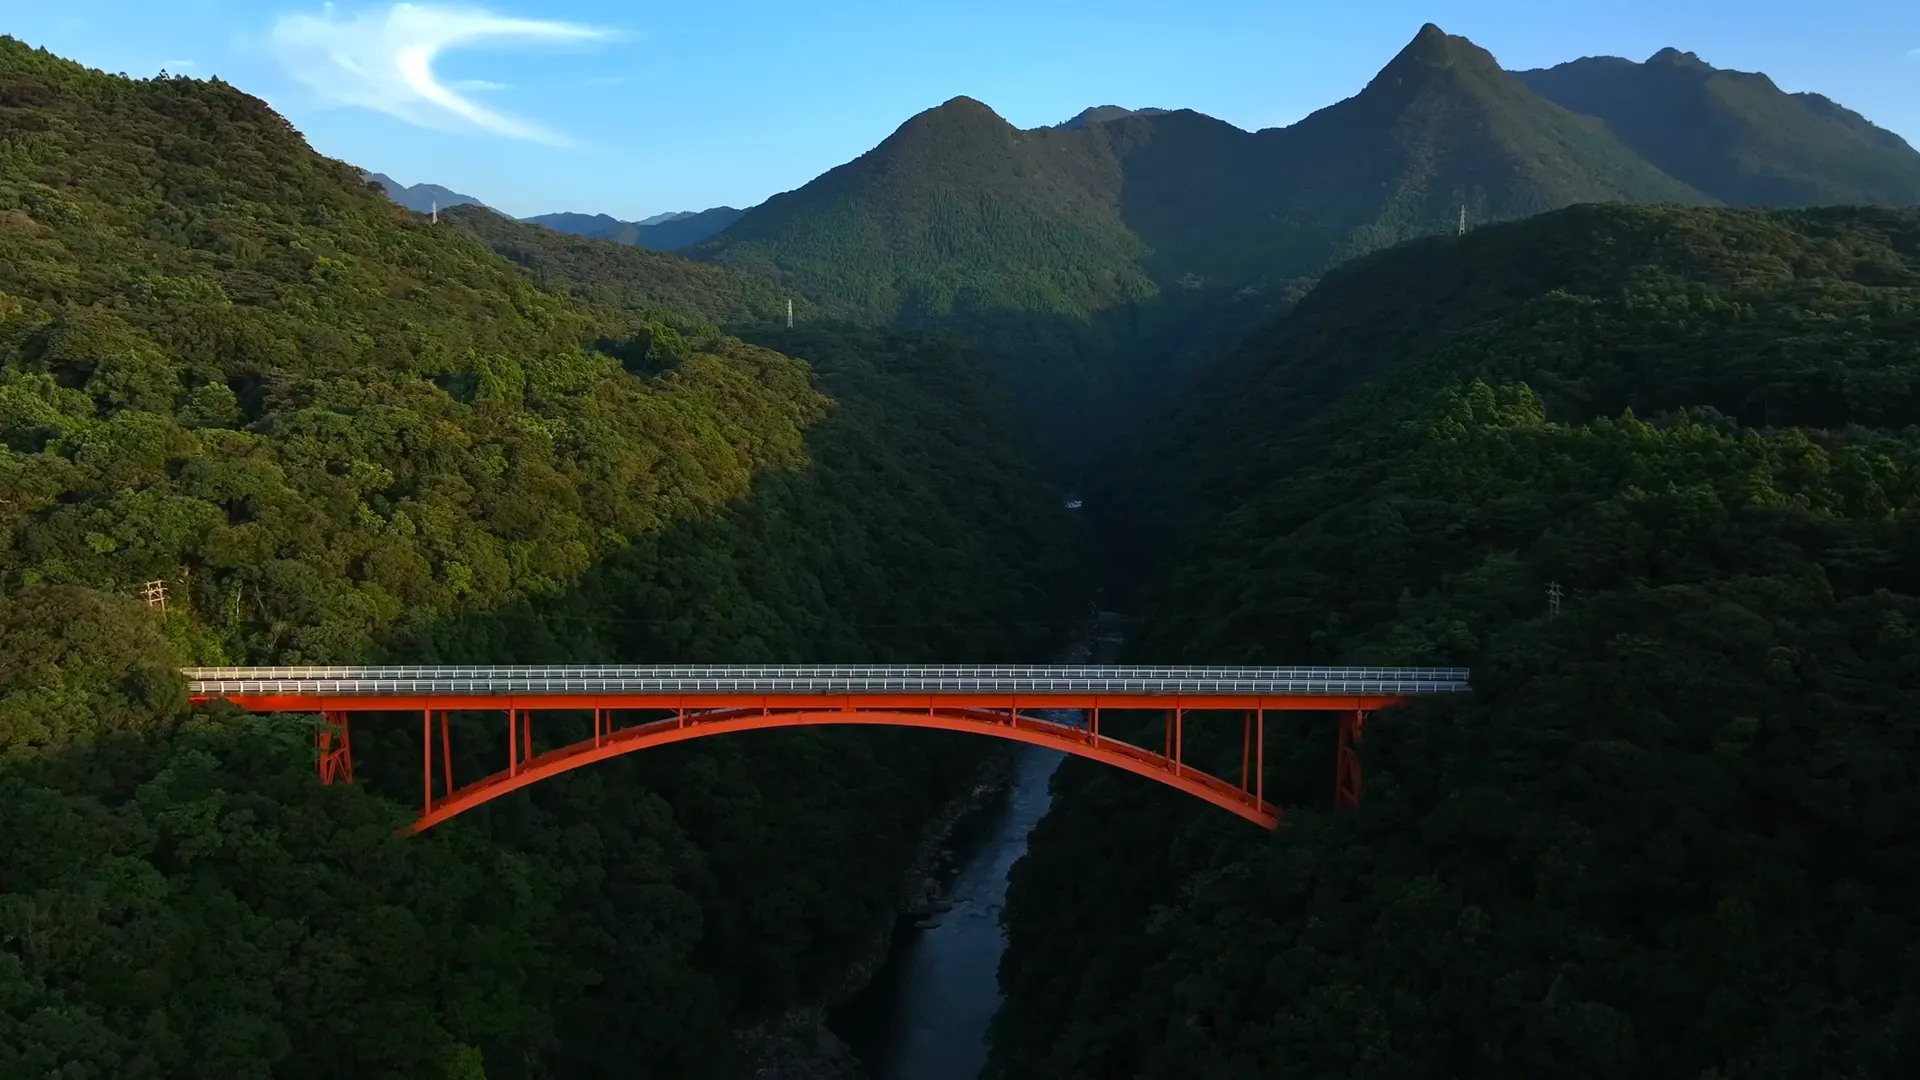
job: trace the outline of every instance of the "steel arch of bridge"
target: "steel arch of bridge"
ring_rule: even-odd
[[[1271,829],[1279,825],[1280,809],[1264,798],[1265,715],[1270,711],[1334,711],[1340,715],[1334,798],[1339,805],[1357,805],[1363,785],[1356,748],[1369,713],[1421,696],[1464,692],[1469,688],[1463,668],[999,667],[605,667],[206,668],[184,670],[195,701],[227,700],[254,712],[319,712],[325,721],[315,737],[321,782],[352,781],[349,716],[355,712],[418,712],[422,721],[423,801],[416,832],[543,779],[637,750],[728,732],[830,724],[867,724],[970,732],[1056,749],[1143,775]],[[462,787],[453,783],[449,711],[501,711],[507,718],[507,767]],[[1243,714],[1243,762],[1238,785],[1186,764],[1183,757],[1186,714],[1235,710]],[[1160,753],[1100,733],[1101,709],[1158,710],[1166,720]],[[592,711],[594,736],[536,755],[532,750],[533,713],[545,711]],[[665,718],[616,728],[617,711],[668,712]],[[1034,716],[1034,710],[1080,709],[1086,726]],[[434,795],[436,715],[440,747],[441,796]]]

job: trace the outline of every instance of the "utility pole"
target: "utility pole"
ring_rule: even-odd
[[[1557,581],[1552,581],[1549,586],[1547,591],[1549,602],[1550,617],[1557,617],[1563,593],[1561,588]]]
[[[144,597],[150,609],[156,608],[164,613],[166,605],[166,584],[164,580],[153,580],[145,583],[143,587]]]
[[[790,330],[793,326],[793,304],[790,298],[786,302],[787,309],[786,320],[786,327]]]

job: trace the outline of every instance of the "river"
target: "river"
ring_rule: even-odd
[[[1017,745],[1013,778],[1004,794],[960,827],[951,841],[957,866],[941,884],[952,907],[900,932],[886,963],[860,995],[829,1019],[829,1028],[852,1048],[873,1080],[977,1080],[987,1058],[987,1029],[1002,1000],[996,974],[1005,943],[1000,918],[1012,866],[1026,851],[1030,832],[1051,807],[1050,779],[1065,756],[1061,751]],[[1092,638],[1071,653],[1068,663],[1109,656],[1119,643],[1115,617],[1102,615]],[[1053,714],[1061,721],[1083,722],[1078,710],[1058,710]]]

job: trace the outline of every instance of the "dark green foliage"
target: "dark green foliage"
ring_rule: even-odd
[[[1645,415],[1708,404],[1744,423],[1902,427],[1916,417],[1915,316],[1905,290],[1913,287],[1920,230],[1910,212],[1827,210],[1759,214],[1735,211],[1576,207],[1530,220],[1420,241],[1330,273],[1290,316],[1269,324],[1192,387],[1157,424],[1115,452],[1090,485],[1087,508],[1120,543],[1127,577],[1174,556],[1180,538],[1318,456],[1329,431],[1349,430],[1347,462],[1360,469],[1385,467],[1376,440],[1389,440],[1422,400],[1406,391],[1410,375],[1438,384],[1465,372],[1532,384],[1556,418],[1583,420],[1631,408]]]
[[[1170,426],[1115,469],[1106,488],[1120,527],[1172,517],[1197,532],[1146,594],[1132,659],[1151,662],[1465,664],[1475,673],[1472,698],[1376,713],[1362,747],[1368,782],[1360,810],[1331,813],[1332,718],[1270,720],[1268,789],[1298,809],[1272,836],[1126,777],[1067,763],[1056,804],[1012,882],[995,1077],[1905,1076],[1920,1059],[1920,426],[1913,386],[1920,355],[1920,213],[1859,210],[1796,212],[1582,208],[1386,253],[1342,270],[1193,393]],[[1195,760],[1238,756],[1238,729],[1187,722]]]
[[[503,799],[417,839],[395,835],[419,799],[418,717],[360,717],[354,731],[358,783],[322,788],[314,778],[310,721],[186,710],[181,663],[398,660],[511,663],[1010,660],[1048,651],[1080,605],[1058,497],[1032,470],[1017,422],[976,356],[955,343],[823,328],[751,345],[711,325],[770,318],[776,295],[733,274],[460,211],[435,224],[391,204],[347,166],[319,158],[266,105],[217,82],[109,78],[0,37],[0,680],[0,1075],[83,1077],[725,1077],[729,1030],[763,1014],[829,995],[887,917],[920,824],[974,776],[987,747],[964,737],[816,729],[698,743],[602,764]],[[499,767],[499,717],[455,716],[455,773],[472,780]],[[585,718],[544,715],[535,726],[537,750],[586,733]],[[135,598],[155,579],[169,588],[164,614]]]
[[[1715,69],[1693,54],[1665,48],[1641,64],[1614,57],[1590,57],[1549,68],[1515,73],[1515,77],[1539,94],[1575,112],[1600,119],[1635,152],[1673,176],[1724,202],[1742,205],[1800,206],[1838,204],[1920,205],[1920,154],[1896,135],[1816,93],[1787,94],[1764,74]]]
[[[1464,201],[1476,223],[1590,200],[1705,201],[1703,197],[1635,157],[1596,121],[1569,113],[1514,82],[1480,49],[1428,27],[1366,90],[1289,128],[1250,133],[1188,110],[1123,113],[1053,128],[1018,131],[978,101],[961,97],[912,118],[876,149],[793,192],[775,196],[690,253],[792,283],[821,303],[852,317],[961,330],[983,342],[1023,404],[1049,427],[1056,453],[1075,464],[1182,382],[1186,374],[1292,298],[1292,284],[1340,260],[1449,227]],[[1212,342],[1196,344],[1186,331],[1193,326],[1211,327]]]
[[[690,253],[789,283],[835,313],[862,319],[961,330],[985,346],[1021,403],[1044,424],[1056,456],[1077,467],[1298,293],[1298,284],[1350,259],[1418,237],[1456,231],[1462,209],[1473,227],[1581,203],[1912,203],[1916,158],[1861,118],[1819,98],[1782,95],[1762,77],[1723,73],[1645,84],[1633,101],[1643,126],[1562,87],[1558,74],[1596,61],[1514,76],[1473,43],[1428,25],[1363,90],[1288,127],[1249,132],[1188,110],[1092,110],[1063,127],[1018,131],[976,100],[961,97],[914,117],[874,150],[794,191],[775,196]]]
[[[756,325],[784,319],[787,295],[765,280],[709,264],[698,263],[599,238],[587,237],[524,223],[475,207],[442,215],[442,220],[477,234],[490,248],[524,268],[543,289],[568,293],[585,302],[630,312],[642,319],[665,316],[721,325]],[[812,321],[822,312],[803,297],[793,296],[796,317]]]

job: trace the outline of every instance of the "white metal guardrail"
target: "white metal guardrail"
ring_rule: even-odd
[[[183,669],[192,693],[206,695],[279,695],[388,696],[454,694],[818,694],[893,693],[1022,694],[1068,693],[1178,695],[1426,695],[1469,691],[1466,668],[1015,666],[846,667],[842,666],[628,666],[464,667],[395,666],[391,667],[240,667]]]

